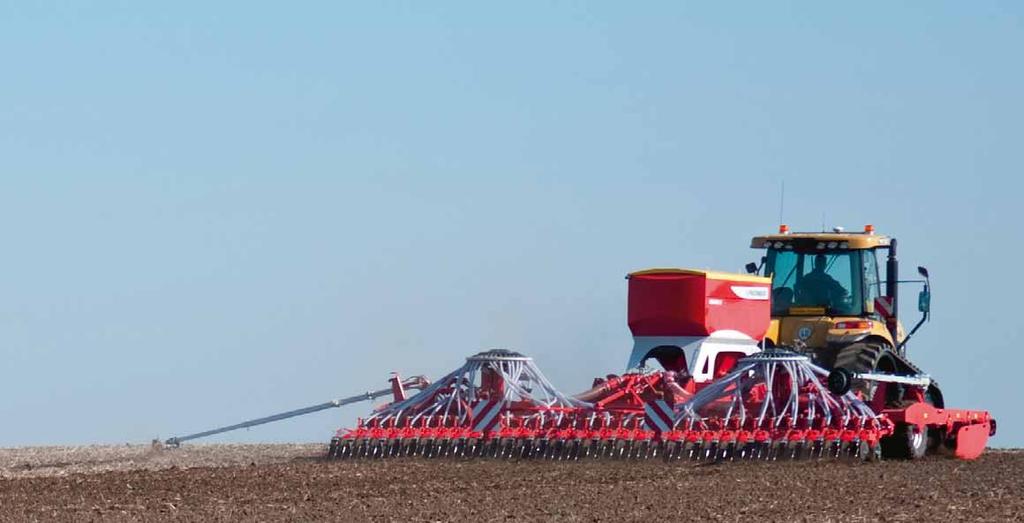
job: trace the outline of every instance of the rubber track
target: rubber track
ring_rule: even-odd
[[[833,368],[844,368],[857,373],[865,373],[874,371],[882,352],[881,346],[861,343],[855,343],[842,348],[838,351]]]
[[[904,357],[890,350],[884,350],[882,346],[871,343],[858,342],[842,348],[838,350],[833,368],[845,368],[854,372],[873,372],[878,361],[883,351],[895,360],[898,372],[906,374],[925,374],[922,370]],[[941,396],[941,389],[937,381],[932,378],[931,387],[937,389]]]

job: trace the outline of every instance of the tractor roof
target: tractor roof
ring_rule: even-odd
[[[751,248],[766,248],[776,243],[784,244],[818,242],[846,244],[843,248],[856,249],[869,249],[879,247],[889,247],[891,239],[887,236],[858,232],[793,232],[759,236],[752,238]]]

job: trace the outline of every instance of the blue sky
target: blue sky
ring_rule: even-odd
[[[385,386],[389,371],[439,376],[481,348],[504,347],[531,354],[558,387],[571,392],[587,388],[592,377],[622,370],[632,344],[625,323],[625,272],[664,265],[737,270],[760,255],[748,248],[750,236],[777,229],[780,183],[786,186],[784,221],[799,230],[871,224],[900,239],[903,266],[927,265],[933,274],[933,320],[910,346],[911,357],[941,381],[949,405],[990,409],[1001,421],[996,446],[1024,446],[1024,425],[1012,386],[1022,365],[1019,262],[1024,256],[1019,218],[1024,122],[1024,8],[1013,2],[827,5],[819,3],[531,3],[500,6],[477,3],[308,3],[298,7],[267,3],[7,3],[0,7],[0,211],[5,259],[0,273],[1,445],[148,441]],[[369,408],[358,406],[218,438],[213,441],[322,441]]]

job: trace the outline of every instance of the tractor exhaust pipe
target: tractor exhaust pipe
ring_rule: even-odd
[[[887,327],[894,342],[899,345],[898,332],[898,285],[899,277],[898,272],[897,245],[897,239],[892,239],[890,243],[886,267],[886,293],[891,302],[892,313],[887,319]]]

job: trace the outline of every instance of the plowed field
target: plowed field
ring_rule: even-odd
[[[991,450],[975,463],[937,457],[922,461],[850,464],[813,462],[692,465],[667,465],[661,462],[598,462],[576,463],[408,460],[327,462],[319,459],[323,449],[315,445],[203,445],[172,450],[155,450],[142,447],[111,447],[0,449],[0,519],[14,521],[41,520],[241,520],[449,521],[453,520],[678,521],[685,520],[856,521],[1024,520],[1024,452]]]

